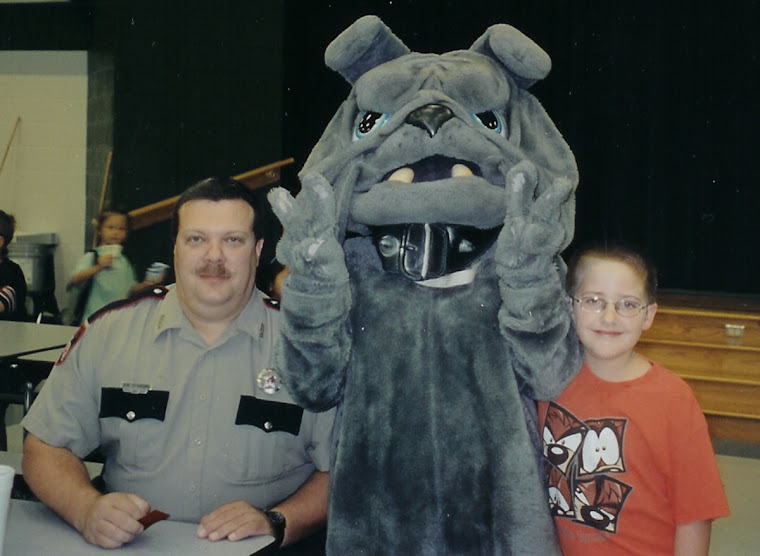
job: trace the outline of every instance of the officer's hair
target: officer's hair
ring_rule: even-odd
[[[199,200],[221,201],[226,200],[242,200],[248,203],[254,211],[253,228],[254,236],[258,239],[264,236],[263,221],[259,217],[260,212],[256,198],[252,191],[240,182],[231,178],[209,177],[198,182],[186,190],[178,199],[173,209],[171,233],[172,244],[176,241],[179,224],[179,210],[182,205],[190,201]]]

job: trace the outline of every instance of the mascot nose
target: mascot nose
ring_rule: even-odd
[[[453,112],[448,107],[437,104],[430,104],[421,107],[415,110],[408,115],[406,122],[426,131],[431,139],[436,133],[443,124],[454,116]]]

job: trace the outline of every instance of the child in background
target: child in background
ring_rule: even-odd
[[[257,272],[257,287],[271,299],[279,303],[282,295],[282,283],[289,273],[289,269],[276,259],[272,259],[269,263],[260,263]]]
[[[18,264],[8,259],[8,247],[14,236],[16,222],[14,216],[0,210],[0,320],[27,320],[26,303],[27,284],[23,272]]]
[[[129,231],[129,217],[125,210],[114,209],[102,211],[97,220],[97,228],[98,246],[94,252],[90,251],[84,254],[77,264],[69,281],[68,288],[73,288],[80,294],[86,289],[89,282],[91,282],[82,314],[83,321],[100,308],[116,300],[133,295],[154,285],[154,282],[145,281],[138,283],[134,268],[122,251],[122,245],[126,241]]]
[[[730,514],[703,413],[689,386],[679,376],[635,353],[634,348],[642,332],[651,327],[657,308],[655,300],[656,272],[653,266],[636,252],[619,245],[597,245],[582,249],[573,256],[568,267],[567,286],[577,333],[585,349],[585,361],[580,372],[554,402],[539,402],[539,417],[551,509],[564,555],[708,555],[712,520]]]

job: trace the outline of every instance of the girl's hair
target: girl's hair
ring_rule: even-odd
[[[640,251],[622,243],[611,241],[604,241],[586,244],[582,246],[573,253],[569,260],[566,282],[566,291],[573,296],[580,280],[584,264],[590,259],[597,259],[617,261],[627,265],[640,277],[644,285],[645,293],[648,302],[653,304],[656,300],[657,282],[657,270],[653,263]]]
[[[95,222],[96,232],[98,233],[106,219],[114,215],[121,215],[126,218],[127,228],[128,232],[131,228],[131,224],[130,217],[127,210],[121,207],[113,207],[102,210]]]

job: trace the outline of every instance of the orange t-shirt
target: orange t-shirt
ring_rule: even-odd
[[[727,516],[729,510],[704,417],[691,389],[682,379],[655,363],[644,376],[626,382],[614,383],[601,380],[584,364],[579,374],[554,402],[539,402],[539,421],[542,438],[549,502],[564,556],[597,554],[612,555],[673,555],[675,525]]]

